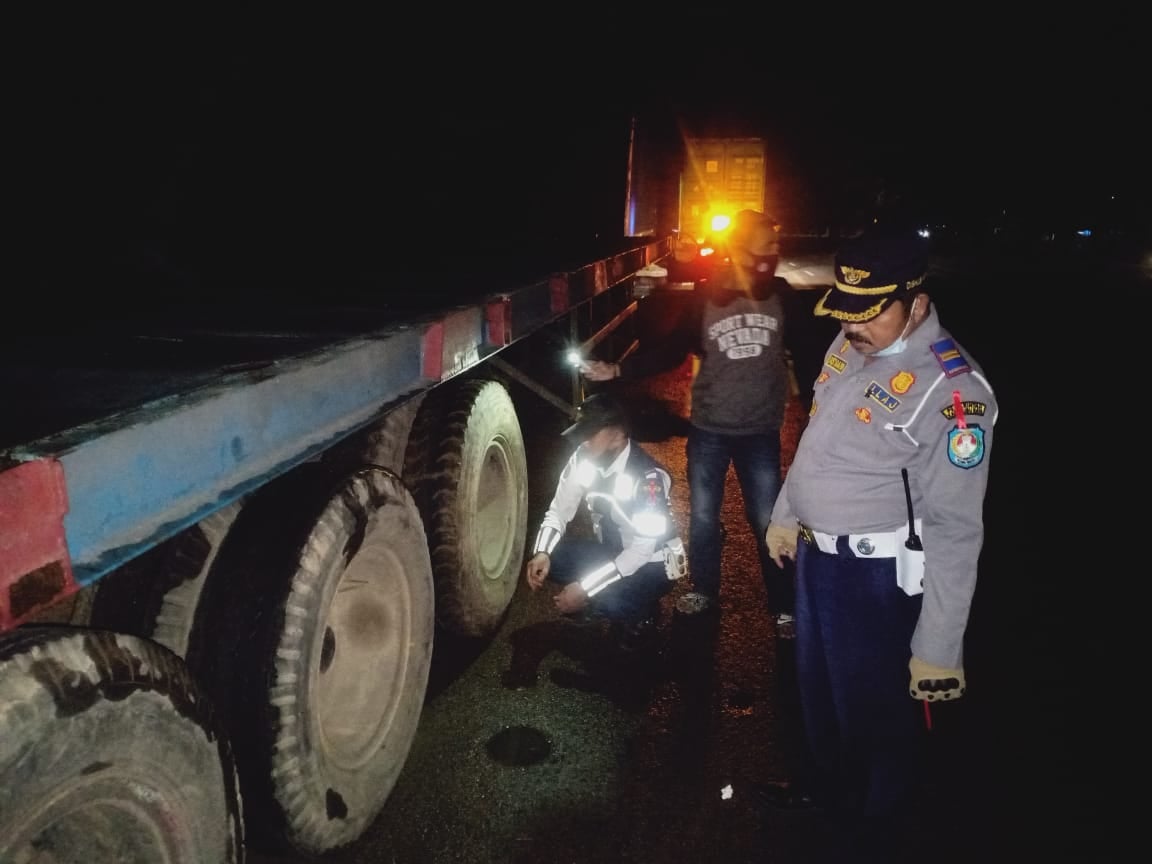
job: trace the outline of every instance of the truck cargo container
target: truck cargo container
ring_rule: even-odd
[[[746,209],[761,211],[765,210],[766,170],[766,143],[764,139],[751,137],[724,138],[718,137],[698,137],[685,139],[686,157],[682,176],[679,212],[681,233],[699,244],[711,242],[728,225],[728,221],[736,212]]]

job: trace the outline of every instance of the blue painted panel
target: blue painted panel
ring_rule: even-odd
[[[156,403],[121,418],[119,427],[77,443],[59,456],[64,467],[70,503],[64,526],[78,581],[90,582],[136,553],[323,450],[326,446],[372,421],[386,405],[429,384],[421,376],[421,332],[413,331],[375,340],[345,345],[311,356],[278,363],[256,380],[241,378]]]
[[[433,323],[443,323],[442,378],[456,375],[494,353],[485,341],[483,310],[466,306],[427,320],[275,362],[257,369],[186,382],[184,391],[6,452],[16,460],[55,457],[63,464],[69,502],[64,527],[77,581],[87,583],[324,450],[333,443],[380,418],[386,406],[439,383],[422,377],[425,329]],[[551,284],[546,280],[509,295],[513,342],[564,315],[552,308]],[[654,244],[565,275],[576,288],[569,300],[573,308],[603,289],[606,275],[631,269],[664,247]]]

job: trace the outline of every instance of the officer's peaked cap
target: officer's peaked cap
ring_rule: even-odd
[[[919,289],[927,276],[928,266],[927,241],[912,228],[872,226],[860,235],[842,245],[835,255],[834,268],[834,285],[815,306],[814,315],[828,315],[841,321],[862,322],[875,317],[894,301],[907,299]]]

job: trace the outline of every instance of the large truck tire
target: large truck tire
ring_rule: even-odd
[[[323,459],[330,464],[347,466],[344,470],[348,471],[363,465],[374,465],[402,474],[404,470],[405,456],[412,427],[426,394],[418,393],[400,402],[389,406],[381,418],[359,433],[348,438],[325,451]]]
[[[195,525],[142,554],[96,583],[89,621],[90,626],[138,635],[160,643],[181,657],[185,657],[204,587],[207,583],[221,547],[242,507],[242,502],[233,502],[210,515]]]
[[[501,624],[517,586],[526,542],[528,480],[524,440],[512,399],[502,382],[472,378],[453,386],[443,385],[430,393],[422,405],[410,435],[404,474],[420,509],[427,533],[436,589],[436,611],[438,624],[448,633],[469,637],[490,636]]]
[[[0,642],[0,862],[90,863],[112,861],[140,864],[195,864],[244,861],[244,847],[237,779],[228,740],[220,734],[212,708],[177,657],[160,646],[126,635],[67,627],[47,626],[22,628]]]
[[[434,635],[432,572],[420,514],[399,476],[374,466],[334,480],[329,465],[307,465],[257,491],[247,502],[221,551],[190,645],[189,664],[213,685],[237,753],[248,838],[252,847],[319,855],[357,840],[381,811],[398,778],[414,738],[427,689]]]

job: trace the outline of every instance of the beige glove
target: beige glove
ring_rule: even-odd
[[[790,528],[770,523],[767,527],[765,534],[765,542],[770,556],[778,566],[783,567],[783,556],[795,561],[799,530],[798,525]]]
[[[943,701],[959,699],[965,692],[966,683],[963,668],[952,669],[934,666],[923,661],[913,655],[909,663],[910,679],[910,695],[917,700],[928,701]]]

